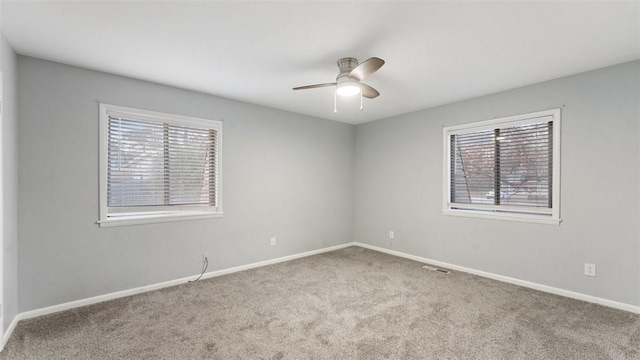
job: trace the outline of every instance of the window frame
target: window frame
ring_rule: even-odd
[[[458,216],[500,220],[526,222],[557,225],[561,223],[560,213],[561,153],[561,108],[541,111],[452,126],[443,126],[443,203],[442,211],[443,215]],[[544,117],[550,117],[549,121],[553,121],[553,160],[552,169],[553,173],[552,184],[552,205],[551,209],[546,208],[542,209],[529,208],[518,206],[479,204],[452,205],[450,201],[451,195],[451,152],[450,139],[451,135],[468,133],[534,123],[545,121]]]
[[[223,216],[222,205],[222,121],[185,116],[139,109],[107,104],[99,103],[99,181],[100,203],[98,225],[104,227],[143,224],[216,218]],[[138,207],[116,208],[110,212],[107,201],[108,177],[108,131],[109,117],[114,115],[137,120],[188,127],[216,130],[216,149],[215,154],[216,206],[205,205],[199,206],[183,206],[177,205],[170,206]]]

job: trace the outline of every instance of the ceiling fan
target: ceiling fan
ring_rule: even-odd
[[[377,90],[370,86],[360,82],[371,75],[382,67],[386,63],[382,59],[375,57],[370,58],[359,64],[357,59],[350,57],[339,59],[337,63],[339,68],[339,72],[335,82],[318,84],[296,87],[292,90],[300,90],[336,86],[336,95],[345,96],[351,96],[361,94],[361,100],[363,96],[370,99],[377,98],[380,94]]]

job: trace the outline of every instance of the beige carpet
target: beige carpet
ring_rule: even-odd
[[[640,316],[457,272],[445,274],[423,270],[420,263],[356,247],[134,296],[20,322],[0,359],[297,359],[587,359],[640,359]]]

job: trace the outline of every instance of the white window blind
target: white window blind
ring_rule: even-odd
[[[448,159],[448,180],[446,192],[446,210],[456,210],[489,214],[552,217],[557,216],[558,203],[556,197],[558,193],[553,187],[559,185],[557,150],[559,129],[555,129],[559,120],[559,111],[552,113],[532,114],[520,116],[516,119],[510,118],[445,129]]]
[[[200,212],[219,212],[218,190],[220,122],[185,119],[181,116],[174,119],[169,115],[147,112],[139,110],[128,113],[121,108],[114,110],[105,104],[104,127],[107,134],[103,135],[105,164],[104,195],[106,218],[101,215],[101,220],[118,218],[184,214],[196,214]]]

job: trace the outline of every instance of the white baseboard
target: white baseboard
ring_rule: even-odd
[[[409,254],[363,243],[356,242],[354,245],[376,251],[416,261],[430,264],[449,269],[463,272],[503,282],[517,285],[549,293],[609,307],[634,313],[640,314],[640,306],[628,304],[580,293],[562,289],[540,284],[487,272],[473,269],[448,263]]]
[[[275,264],[341,249],[352,246],[356,246],[420,262],[427,263],[449,269],[468,273],[545,292],[576,299],[626,311],[640,314],[640,307],[610,300],[517,279],[426,258],[363,243],[351,242],[334,246],[273,259],[205,273],[202,277],[203,279],[215,277],[251,269]],[[187,277],[116,292],[83,299],[38,309],[17,314],[4,334],[0,348],[1,352],[19,321],[84,306],[133,295],[160,289],[185,283],[195,279],[200,275],[195,275]]]
[[[187,277],[144,286],[106,294],[51,306],[24,312],[16,315],[4,335],[0,347],[1,351],[13,332],[18,321],[54,313],[93,304],[124,297],[160,289],[182,284],[195,279],[200,275],[195,275]],[[201,279],[206,279],[251,269],[275,264],[345,248],[356,245],[352,242],[334,246],[287,256],[234,267],[205,273]]]
[[[2,338],[2,343],[0,343],[0,351],[2,351],[3,350],[5,345],[9,339],[15,328],[19,320],[21,320],[20,315],[21,314],[17,314],[13,319],[10,324],[9,326],[4,333],[3,340]]]

